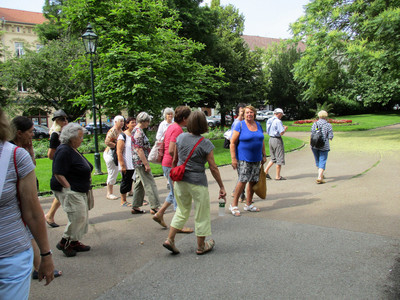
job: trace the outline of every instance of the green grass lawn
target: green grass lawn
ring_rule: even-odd
[[[384,114],[369,114],[359,115],[337,116],[332,119],[349,119],[353,121],[352,125],[333,125],[333,129],[335,132],[342,131],[361,131],[400,123],[400,114],[392,113],[388,113]],[[283,123],[288,126],[288,131],[310,131],[312,124],[296,125],[294,127],[294,121],[284,121]]]
[[[345,126],[343,125],[333,125],[334,132],[342,131],[345,132],[339,135],[345,138],[346,136],[346,131],[353,131],[348,137],[365,137],[365,139],[370,139],[377,134],[382,135],[383,132],[378,133],[370,132],[359,132],[361,131],[400,123],[400,114],[368,114],[366,115],[359,115],[340,117],[336,117],[336,119],[351,119],[354,125]],[[37,159],[36,174],[40,184],[40,192],[50,191],[50,182],[52,165],[52,161],[47,158]],[[223,148],[224,139],[211,140],[215,146],[214,153],[216,164],[220,166],[230,164],[231,160],[229,150]],[[285,151],[289,152],[304,145],[304,141],[297,139],[284,136]],[[93,175],[93,184],[97,186],[106,184],[107,172],[105,163],[102,157],[102,153],[100,153],[101,157],[101,169],[106,174],[100,175]],[[310,131],[311,125],[293,126],[293,121],[284,121],[285,125],[289,126],[288,131]],[[388,147],[394,147],[398,146],[398,137],[388,136],[389,140],[385,142]],[[156,176],[162,176],[162,169],[161,165],[151,164],[152,173]],[[94,166],[94,154],[85,154],[85,156]],[[265,140],[267,156],[269,155],[268,142],[269,137],[266,135]],[[345,145],[349,148],[349,140]],[[121,178],[121,175],[118,175],[118,182]],[[387,142],[392,141],[395,145]],[[353,139],[348,139],[352,141]]]
[[[36,167],[36,174],[39,181],[39,189],[41,193],[50,191],[50,180],[52,173],[51,171],[52,167],[52,161],[47,158],[36,159],[37,164]],[[217,140],[211,140],[215,146],[214,153],[215,160],[217,165],[226,165],[231,163],[231,159],[229,149],[223,148],[224,140],[221,139]],[[93,171],[92,181],[95,186],[105,185],[107,177],[107,171],[105,163],[103,159],[103,153],[100,153],[101,157],[101,169],[104,174],[102,175],[94,175]],[[297,148],[301,147],[304,143],[297,139],[288,137],[284,137],[285,149],[286,151],[290,151]],[[160,176],[163,174],[161,165],[151,163],[150,165],[154,176]],[[94,166],[94,154],[84,154],[84,155]],[[266,135],[265,140],[266,145],[268,145],[268,141],[269,137]],[[268,146],[266,146],[267,155],[269,155],[269,151]],[[117,180],[118,182],[121,178],[121,175],[119,173]]]

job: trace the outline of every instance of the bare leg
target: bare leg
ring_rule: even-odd
[[[246,185],[246,182],[237,182],[237,184],[234,192],[234,196],[232,201],[232,205],[233,207],[238,206],[238,201],[240,196],[243,192]]]
[[[107,195],[109,195],[113,194],[113,185],[108,184],[107,187]]]
[[[318,180],[323,180],[323,175],[324,169],[320,168],[318,170]]]
[[[54,223],[54,220],[55,214],[57,210],[60,206],[61,205],[59,201],[55,198],[54,199],[51,206],[50,210],[48,212],[45,216],[47,222],[50,223]]]
[[[164,200],[164,202],[162,206],[158,211],[153,217],[153,220],[160,224],[162,226],[166,228],[167,226],[163,218],[163,214],[164,216],[166,209],[172,204]]]
[[[197,236],[197,248],[200,249],[204,249],[205,245],[205,237],[203,236]]]
[[[268,174],[269,170],[272,166],[274,163],[270,160],[267,165],[266,170],[265,168],[265,173]]]
[[[173,227],[170,227],[170,229],[168,237],[164,243],[163,242],[163,247],[164,247],[170,251],[174,254],[178,254],[179,252],[179,251],[175,246],[175,237],[178,231],[179,230]]]
[[[254,194],[253,187],[255,184],[255,182],[249,182],[247,186],[246,194],[247,193],[246,203],[249,207],[253,202],[253,196]]]
[[[126,194],[121,194],[121,205],[125,203],[127,200],[127,194],[125,193]]]
[[[276,165],[276,179],[280,179],[281,177],[280,173],[281,171],[281,165]]]

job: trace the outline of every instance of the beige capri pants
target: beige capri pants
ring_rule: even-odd
[[[62,237],[71,241],[79,241],[88,231],[88,213],[87,194],[85,193],[76,192],[71,190],[66,192],[53,191],[56,197],[60,202],[64,210],[67,214],[68,219],[68,223],[66,226]]]
[[[171,226],[179,230],[183,228],[189,218],[192,206],[192,199],[195,206],[195,235],[201,237],[211,235],[210,203],[208,187],[189,183],[182,181],[174,182],[174,193],[178,206],[171,222]]]

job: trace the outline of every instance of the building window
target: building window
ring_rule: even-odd
[[[18,82],[18,91],[21,92],[27,92],[27,90],[25,84],[22,82]]]
[[[22,57],[20,56],[24,55],[23,44],[22,42],[16,42],[15,44],[15,48],[16,56],[18,57]]]
[[[18,25],[16,28],[17,33],[18,32],[20,32],[20,27]]]

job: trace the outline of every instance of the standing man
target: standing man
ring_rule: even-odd
[[[267,132],[270,137],[269,142],[269,147],[270,151],[271,159],[267,165],[267,167],[265,171],[267,178],[272,179],[268,173],[269,169],[271,168],[274,163],[276,163],[276,175],[275,180],[287,180],[280,175],[282,165],[285,165],[285,161],[284,146],[282,138],[287,129],[287,126],[284,126],[281,119],[284,114],[282,109],[276,108],[274,111],[274,117],[270,118],[267,122],[266,128]]]

